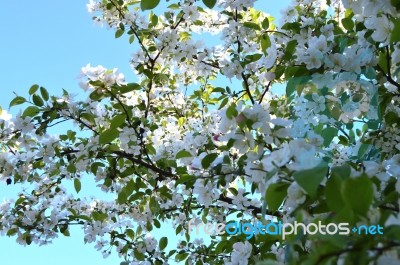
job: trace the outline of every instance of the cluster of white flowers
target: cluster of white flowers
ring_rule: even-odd
[[[226,262],[225,264],[230,265],[246,265],[248,264],[248,260],[251,254],[252,250],[252,245],[247,241],[245,242],[238,242],[233,244],[233,251],[231,255],[231,261]]]
[[[87,80],[86,82],[81,82],[80,84],[81,86],[85,91],[89,89],[94,89],[96,86],[90,84],[90,81],[100,81],[107,85],[107,86],[111,86],[115,84],[117,85],[121,85],[125,84],[125,78],[123,74],[122,73],[118,73],[116,67],[112,70],[108,70],[102,66],[101,65],[94,67],[93,67],[89,64],[82,68],[81,73]],[[101,92],[103,91],[98,91]]]

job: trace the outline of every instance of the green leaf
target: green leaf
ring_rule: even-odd
[[[374,192],[372,181],[365,175],[360,176],[362,177],[353,178],[349,178],[344,181],[342,188],[342,193],[345,203],[351,207],[353,211],[361,215],[365,215],[369,209],[370,206],[373,200]]]
[[[188,183],[192,182],[194,183],[196,179],[196,178],[190,175],[184,174],[185,175],[181,175],[176,181],[175,186],[180,185],[178,184],[183,184],[183,183],[187,185]]]
[[[257,24],[253,22],[245,22],[244,21],[243,26],[253,29],[257,30],[261,30],[261,27]]]
[[[266,55],[267,54],[267,50],[270,46],[271,48],[271,40],[268,35],[269,34],[264,34],[260,36],[260,43],[262,52]]]
[[[132,44],[134,42],[135,36],[133,35],[132,34],[129,38],[129,43]]]
[[[322,163],[320,165],[314,168],[295,172],[293,176],[296,181],[311,197],[315,197],[319,185],[328,172],[328,166]]]
[[[219,110],[223,108],[228,102],[228,98],[227,97],[223,99],[218,109]]]
[[[176,255],[175,258],[178,262],[185,260],[189,255],[189,253],[180,253]]]
[[[124,114],[119,114],[114,117],[113,118],[110,123],[110,127],[111,129],[115,129],[119,127],[123,124],[126,119],[126,115]]]
[[[337,176],[343,179],[348,179],[346,178],[350,177],[351,171],[351,169],[349,165],[348,164],[344,164],[340,166],[336,166],[332,168],[332,176]]]
[[[354,21],[350,18],[343,18],[341,21],[344,28],[349,31],[352,31],[354,27]]]
[[[139,84],[135,83],[128,83],[127,85],[121,86],[121,89],[120,87],[119,93],[123,94],[126,93],[136,90],[140,90],[141,88],[141,86]]]
[[[159,246],[160,250],[166,249],[165,248],[168,244],[168,238],[166,237],[162,237],[159,242]]]
[[[107,130],[106,130],[100,134],[99,141],[100,144],[106,144],[111,142],[119,136],[119,133],[117,129],[115,128],[111,128]]]
[[[326,202],[328,206],[332,211],[337,213],[341,211],[345,203],[341,195],[342,178],[336,175],[332,175],[328,180],[325,189]]]
[[[22,104],[26,102],[26,99],[24,97],[18,96],[14,98],[10,103],[9,107],[11,107]]]
[[[224,88],[220,87],[216,87],[212,89],[212,92],[220,93],[224,94],[226,91]]]
[[[151,23],[154,28],[158,23],[158,16],[153,14],[151,16]]]
[[[161,226],[160,222],[156,219],[153,219],[153,223],[156,228],[160,228]]]
[[[379,55],[378,63],[379,65],[382,69],[385,74],[388,72],[387,63],[387,58],[386,53],[382,52]]]
[[[37,115],[40,111],[40,109],[38,107],[34,106],[30,106],[28,107],[27,107],[24,111],[22,116],[25,117],[33,117]]]
[[[149,202],[149,206],[152,213],[157,213],[159,210],[159,205],[155,197],[151,197]]]
[[[32,239],[29,233],[30,232],[25,232],[22,237],[26,242],[28,246],[29,245],[32,243]]]
[[[132,240],[134,239],[135,234],[133,230],[131,229],[126,229],[126,231],[125,232],[128,237]]]
[[[125,190],[126,195],[129,196],[132,194],[135,188],[135,182],[131,179],[124,188]]]
[[[393,30],[391,32],[391,37],[390,41],[393,42],[399,42],[400,40],[400,18],[398,18],[395,23],[394,26]]]
[[[35,84],[31,86],[29,90],[29,95],[31,95],[35,93],[39,88],[40,87],[36,84]]]
[[[226,116],[227,114],[228,119],[231,119],[237,116],[238,114],[238,112],[236,108],[236,104],[232,104],[227,108],[226,112]]]
[[[245,59],[244,63],[248,64],[249,63],[257,61],[262,57],[262,54],[250,54],[252,55],[247,55],[245,58]]]
[[[49,100],[49,94],[47,90],[43,87],[40,87],[40,90],[42,97],[45,101]]]
[[[372,145],[368,144],[361,144],[360,149],[359,147],[358,153],[357,155],[359,159],[363,158],[366,153],[372,148]]]
[[[192,157],[192,154],[189,152],[185,150],[183,150],[179,151],[176,155],[176,159],[178,159],[186,157]]]
[[[108,215],[105,213],[97,211],[93,211],[92,214],[93,220],[96,221],[101,221],[101,222],[108,218]]]
[[[149,10],[153,9],[159,4],[160,0],[141,0],[141,7],[142,11]]]
[[[266,192],[266,199],[268,207],[268,209],[274,212],[275,211],[280,207],[283,201],[287,195],[287,189],[289,185],[288,183],[280,182],[278,183],[274,183],[270,185],[269,186]]]
[[[76,171],[76,166],[72,163],[67,166],[67,171],[71,173],[75,173]]]
[[[289,97],[297,90],[297,92],[300,92],[299,91],[298,87],[302,84],[305,84],[306,78],[298,77],[293,77],[292,79],[291,77],[287,83],[286,90],[286,96]],[[291,74],[296,74],[294,69],[292,68],[294,72]],[[290,72],[290,68],[288,68],[288,72]],[[298,93],[300,96],[301,92],[301,90],[300,93]]]
[[[216,153],[210,153],[212,154],[208,154],[203,158],[201,162],[202,166],[204,169],[209,168],[209,167],[214,160],[218,157],[218,154]]]
[[[321,136],[323,137],[324,141],[324,146],[326,147],[330,145],[334,137],[337,136],[338,130],[338,129],[331,127],[327,127],[322,131]]]
[[[36,94],[35,93],[32,97],[33,103],[37,106],[41,107],[45,104],[44,103],[41,97]]]
[[[14,235],[18,232],[18,229],[17,228],[13,228],[8,230],[6,235],[10,237]]]
[[[266,30],[268,30],[269,26],[269,20],[270,19],[266,18],[262,21],[262,28]]]
[[[119,38],[120,37],[124,34],[124,30],[120,29],[118,29],[115,33],[115,38]]]
[[[70,233],[68,229],[67,229],[63,231],[62,234],[67,237],[71,236],[70,235]]]
[[[125,189],[122,189],[118,194],[117,202],[118,204],[122,204],[126,202],[128,198],[128,196]]]
[[[142,261],[144,261],[146,257],[143,253],[139,252],[136,248],[134,251],[134,256],[137,260]],[[145,1],[149,1],[147,0],[142,0],[142,2]]]
[[[203,0],[203,2],[208,8],[212,9],[215,5],[217,1],[218,0]]]

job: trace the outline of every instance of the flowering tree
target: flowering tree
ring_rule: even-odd
[[[29,97],[17,96],[9,106],[23,105],[25,109],[13,118],[2,112],[0,120],[0,179],[8,184],[23,183],[26,189],[15,199],[0,204],[0,229],[6,236],[15,236],[20,244],[48,244],[60,234],[69,236],[70,225],[81,225],[84,231],[84,242],[96,242],[96,248],[106,256],[112,251],[117,251],[126,264],[169,264],[175,262],[190,264],[353,264],[394,264],[399,262],[400,232],[399,211],[400,177],[400,77],[400,1],[344,0],[297,0],[285,10],[279,27],[268,14],[253,8],[254,0],[184,0],[172,2],[163,12],[154,10],[160,0],[91,0],[88,7],[95,20],[115,30],[115,37],[129,34],[129,41],[138,47],[130,62],[138,78],[137,83],[127,82],[118,71],[88,65],[82,68],[82,87],[88,97],[80,102],[64,90],[62,96],[50,96],[44,87],[33,85],[29,90]],[[233,221],[252,222],[258,221],[265,225],[278,222],[326,225],[345,223],[350,228],[343,234],[328,227],[321,233],[306,231],[284,237],[275,233],[235,234],[213,234],[207,242],[197,239],[192,228],[202,223],[228,223]],[[79,197],[82,176],[93,177],[103,192],[115,194],[115,200],[91,200]],[[177,246],[168,244],[168,237],[157,237],[161,226],[173,228],[182,239]],[[71,130],[59,124],[70,121],[76,126]],[[362,225],[370,227],[362,233],[355,230]],[[68,183],[73,183],[75,190],[67,190]]]

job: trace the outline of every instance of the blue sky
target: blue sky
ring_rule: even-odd
[[[100,64],[108,68],[117,67],[125,76],[128,81],[135,79],[129,65],[129,58],[136,48],[128,43],[127,38],[114,39],[114,32],[93,24],[91,17],[86,10],[87,0],[35,0],[22,0],[16,1],[0,0],[0,33],[2,37],[0,41],[0,106],[7,110],[10,101],[15,97],[14,92],[22,96],[27,96],[29,87],[33,84],[39,84],[45,87],[52,95],[61,95],[63,88],[72,93],[83,93],[78,84],[78,78],[81,67],[89,63],[96,65]],[[56,239],[52,245],[40,247],[32,245],[28,247],[22,247],[15,242],[15,238],[0,237],[0,256],[2,265],[26,264],[33,265],[48,265],[52,264],[65,265],[84,265],[91,264],[100,265],[119,264],[120,260],[116,255],[104,260],[99,252],[95,250],[93,245],[84,245],[82,233],[78,230],[72,230],[70,238],[62,237]],[[279,10],[287,5],[288,0],[278,1],[261,1],[256,5],[274,16],[279,15]],[[10,186],[0,183],[0,201],[16,192]],[[82,185],[90,186],[92,182],[88,181]],[[15,113],[18,109],[14,109],[10,112]]]

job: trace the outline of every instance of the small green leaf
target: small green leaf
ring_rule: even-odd
[[[99,221],[101,222],[108,218],[108,215],[105,213],[98,211],[94,211],[93,210],[92,215],[94,221]]]
[[[211,163],[218,157],[218,154],[216,153],[210,153],[212,154],[208,154],[202,159],[201,163],[203,168],[205,168],[205,169],[210,167]]]
[[[140,90],[141,88],[141,86],[139,84],[135,83],[127,83],[129,84],[125,85],[120,88],[119,93],[123,94],[136,90]]]
[[[268,207],[268,209],[274,212],[275,211],[280,207],[283,201],[287,195],[287,189],[289,185],[288,183],[281,182],[270,184],[266,192],[266,199]]]
[[[11,228],[13,229],[9,229],[6,234],[6,235],[10,237],[14,235],[18,232],[17,228]]]
[[[126,195],[129,196],[132,194],[135,188],[135,182],[131,179],[127,184],[124,189],[125,189]]]
[[[125,189],[122,189],[118,194],[117,202],[118,204],[122,204],[126,202],[128,198],[128,196]]]
[[[119,114],[114,117],[113,117],[111,121],[110,126],[111,129],[115,129],[119,127],[123,124],[126,119],[126,115],[124,114]]]
[[[168,238],[166,237],[162,237],[159,242],[159,246],[160,250],[166,249],[165,248],[168,244]]]
[[[203,0],[203,2],[208,8],[212,9],[215,5],[217,1],[218,0]]]
[[[47,90],[43,87],[40,87],[40,90],[42,97],[45,101],[49,100],[49,94]]]
[[[134,42],[135,36],[133,35],[132,34],[129,38],[129,43],[132,44]]]
[[[67,171],[71,173],[75,173],[76,171],[76,166],[72,163],[67,166]]]
[[[218,109],[219,110],[223,108],[228,102],[228,98],[227,97],[223,99]]]
[[[100,134],[99,141],[100,144],[106,144],[111,142],[119,136],[119,133],[117,129],[115,128],[111,128],[107,130],[106,130]]]
[[[315,197],[319,185],[328,172],[328,168],[325,164],[321,163],[320,165],[314,168],[295,172],[293,176],[296,181],[311,197]]]
[[[26,99],[24,97],[18,96],[16,97],[10,102],[10,106],[8,107],[11,107],[22,104],[26,102]]]
[[[257,24],[253,22],[245,22],[244,21],[243,26],[253,29],[257,30],[261,30],[261,27]]]
[[[189,253],[180,253],[176,255],[175,258],[178,262],[185,260],[189,255]]]
[[[344,28],[349,31],[352,31],[354,27],[354,21],[350,18],[343,18],[341,21]]]
[[[175,186],[185,183],[184,184],[188,185],[188,183],[192,182],[194,183],[196,179],[196,178],[190,175],[184,174],[185,175],[181,175],[177,181],[176,179]]]
[[[131,229],[126,229],[126,231],[125,232],[128,237],[132,240],[134,239],[135,234],[133,230]]]
[[[36,94],[35,93],[32,97],[33,103],[37,106],[41,107],[45,104],[44,103],[41,97]]]
[[[361,144],[360,149],[359,147],[358,153],[357,155],[359,159],[362,159],[367,152],[372,148],[372,145],[368,144]]]
[[[262,57],[262,54],[250,54],[252,55],[248,55],[245,57],[245,61],[244,61],[246,64],[257,61]]]
[[[159,210],[159,205],[155,197],[151,197],[149,202],[149,206],[152,213],[157,213]]]
[[[379,65],[382,69],[384,73],[387,73],[388,71],[387,64],[388,66],[386,53],[382,52],[379,55],[378,63]],[[394,32],[393,30],[392,32]]]
[[[327,127],[322,131],[321,136],[323,137],[324,141],[324,146],[326,147],[330,145],[334,137],[337,136],[338,130],[338,129],[331,127]]]
[[[265,18],[262,23],[262,28],[266,30],[268,30],[269,26],[269,19],[267,18]]]
[[[153,219],[153,223],[156,228],[160,228],[161,226],[160,222],[156,219]]]
[[[119,38],[120,37],[124,34],[124,30],[120,29],[118,29],[115,33],[115,38]]]
[[[271,41],[269,36],[267,35],[269,34],[264,34],[260,36],[260,43],[262,52],[266,55],[267,54],[266,51],[271,45]]]
[[[40,111],[40,109],[38,107],[34,106],[30,106],[28,107],[27,107],[24,111],[22,116],[25,117],[33,117],[37,115]]]
[[[29,90],[29,95],[33,95],[39,88],[40,87],[36,84],[35,84],[31,86]]]
[[[152,13],[151,12],[150,18],[152,26],[155,27],[158,23],[158,16]]]
[[[398,18],[394,24],[394,27],[392,31],[391,32],[391,37],[390,41],[393,42],[399,42],[400,40],[400,18]]]
[[[236,106],[235,104],[231,104],[227,109],[226,112],[226,116],[227,114],[228,119],[231,119],[237,116],[238,114],[238,110],[237,112]]]
[[[185,150],[183,150],[179,151],[176,155],[176,159],[178,159],[186,157],[192,157],[192,154],[189,152]]]
[[[159,4],[160,0],[141,0],[141,7],[142,11],[154,9]]]

